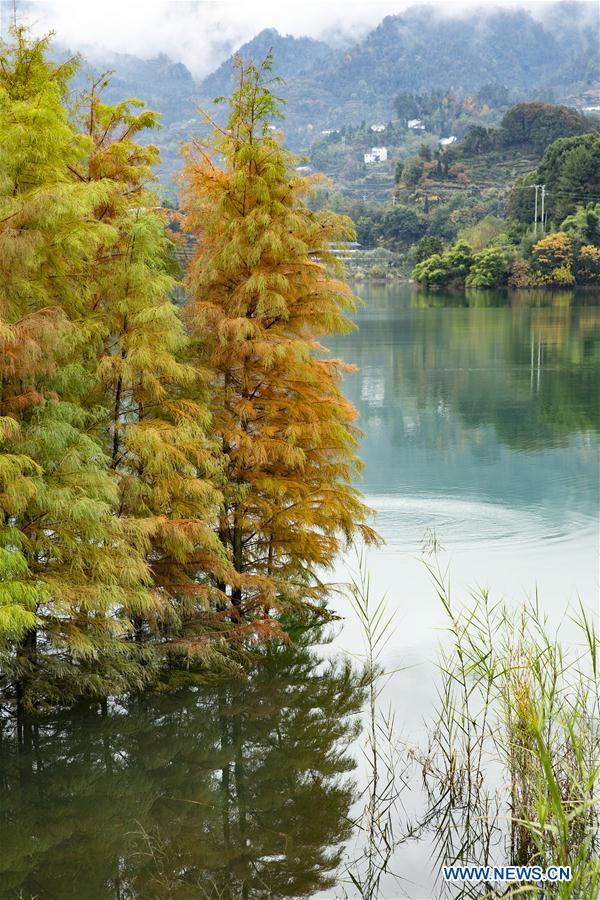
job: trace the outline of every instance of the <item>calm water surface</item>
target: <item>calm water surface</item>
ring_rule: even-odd
[[[600,309],[600,295],[560,292],[543,294],[475,292],[454,297],[421,293],[409,286],[359,288],[365,304],[356,317],[360,329],[331,346],[361,368],[359,374],[347,378],[346,391],[359,410],[364,437],[360,453],[366,463],[362,487],[386,544],[368,557],[375,592],[385,592],[405,623],[398,646],[422,648],[439,616],[430,584],[419,558],[424,539],[434,530],[457,592],[482,584],[503,598],[519,602],[537,591],[549,614],[558,619],[577,597],[597,610],[598,576]],[[342,559],[340,573],[350,564]]]
[[[423,541],[435,531],[458,599],[479,584],[516,605],[536,591],[552,619],[559,621],[578,596],[594,611],[597,601],[600,296],[565,293],[513,296],[471,292],[468,298],[421,294],[407,286],[358,288],[366,303],[357,313],[358,331],[328,344],[361,370],[347,379],[346,391],[359,410],[363,431],[364,491],[386,545],[368,552],[373,594],[385,594],[398,624],[384,662],[401,670],[388,685],[385,698],[394,708],[399,737],[417,741],[434,698],[434,660],[443,619],[421,559]],[[345,619],[329,646],[314,635],[297,635],[297,648],[273,650],[250,680],[182,690],[174,694],[110,703],[106,709],[65,713],[29,727],[19,754],[10,725],[4,728],[0,745],[0,896],[30,898],[265,898],[345,896],[340,871],[355,851],[351,826],[363,774],[359,729],[363,690],[341,651],[360,652],[362,638],[342,597],[335,604]],[[402,847],[393,862],[403,881],[386,881],[383,896],[431,897],[434,892],[427,841]],[[357,565],[353,553],[339,562],[334,578],[343,582]]]

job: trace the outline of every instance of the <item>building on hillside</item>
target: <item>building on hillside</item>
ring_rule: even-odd
[[[419,131],[425,131],[425,127],[421,119],[409,119],[407,123],[407,127],[412,130]]]
[[[370,164],[375,162],[379,162],[386,161],[388,157],[387,147],[372,147],[369,152],[364,153],[364,160],[365,164]]]
[[[444,147],[453,144],[457,141],[457,137],[453,135],[450,136],[445,138],[441,138],[438,142],[440,146]]]
[[[370,126],[370,130],[376,133],[380,133],[385,131],[387,125],[379,123],[375,123]]]

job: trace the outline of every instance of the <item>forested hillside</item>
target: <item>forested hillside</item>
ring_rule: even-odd
[[[528,11],[483,8],[459,15],[443,15],[427,6],[415,6],[396,16],[388,16],[357,45],[324,53],[322,44],[281,37],[274,31],[264,32],[241,48],[243,57],[262,59],[267,42],[274,48],[275,72],[290,80],[281,93],[287,100],[286,131],[292,143],[307,147],[315,130],[357,123],[373,116],[391,119],[395,97],[400,90],[418,91],[441,87],[474,91],[486,83],[495,82],[523,92],[523,97],[558,98],[567,86],[587,84],[595,78],[597,54],[598,13],[594,3],[559,3],[543,21]],[[231,66],[221,66],[219,77],[211,76],[200,86],[205,99],[229,91]]]
[[[265,29],[241,47],[230,48],[248,60],[261,61],[272,48],[274,61],[273,74],[285,80],[275,90],[286,102],[285,135],[289,148],[306,152],[324,131],[379,121],[385,123],[403,116],[396,103],[403,92],[413,95],[452,92],[459,100],[479,93],[485,85],[492,90],[490,108],[508,107],[507,91],[511,103],[535,99],[583,105],[597,103],[598,15],[596,4],[560,2],[539,13],[516,9],[482,9],[446,16],[425,6],[415,6],[396,16],[389,16],[355,45],[330,47],[322,41],[280,34],[274,29]],[[159,175],[173,197],[172,176],[177,171],[179,144],[200,128],[195,113],[198,105],[212,107],[213,98],[231,93],[231,58],[224,61],[213,73],[198,83],[187,68],[163,55],[147,60],[122,54],[83,67],[76,81],[81,88],[93,76],[112,69],[116,72],[105,92],[108,101],[117,102],[129,96],[145,96],[150,107],[160,112],[164,129],[153,138],[161,148],[162,160]],[[490,118],[484,124],[495,124]]]

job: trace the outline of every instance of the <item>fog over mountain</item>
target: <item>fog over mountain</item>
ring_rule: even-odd
[[[82,50],[91,59],[104,59],[108,52],[127,53],[147,59],[164,52],[176,62],[183,62],[197,79],[207,76],[236,49],[266,28],[274,28],[281,33],[320,40],[333,47],[348,46],[360,41],[386,16],[399,14],[414,5],[408,0],[371,0],[364,2],[305,0],[301,5],[277,0],[215,0],[94,0],[16,0],[18,15],[27,17],[38,31],[53,29],[61,43]],[[510,0],[470,2],[466,0],[442,0],[429,6],[428,16],[440,19],[472,15],[475,10],[525,8],[539,21],[551,20],[555,6],[565,7],[563,3]],[[13,14],[13,0],[0,0],[0,13],[6,26]],[[593,3],[571,3],[570,6],[587,7],[592,11]]]
[[[285,136],[290,147],[306,151],[320,132],[365,120],[387,122],[394,117],[394,100],[400,91],[448,90],[472,92],[489,83],[509,87],[515,98],[573,102],[571,98],[593,87],[598,78],[598,6],[591,2],[563,2],[525,5],[501,4],[411,6],[398,13],[402,4],[379,0],[370,4],[344,3],[288,5],[260,2],[249,7],[239,2],[128,2],[117,5],[112,1],[88,4],[62,2],[17,2],[17,16],[42,34],[51,25],[56,31],[56,52],[60,55],[79,51],[84,57],[77,86],[82,88],[92,75],[111,69],[114,73],[105,95],[110,102],[136,95],[161,113],[165,127],[157,138],[164,160],[163,175],[168,176],[179,167],[179,144],[198,129],[197,106],[211,107],[213,98],[230,92],[232,85],[232,54],[239,49],[244,57],[259,60],[273,50],[275,73],[286,80],[278,91],[286,100]],[[5,32],[13,16],[13,0],[0,0],[2,23]]]

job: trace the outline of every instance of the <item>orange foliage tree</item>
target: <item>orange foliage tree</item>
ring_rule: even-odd
[[[218,531],[233,562],[236,576],[222,586],[231,602],[230,616],[264,632],[277,629],[278,613],[319,608],[328,589],[321,579],[344,543],[360,536],[369,543],[377,537],[367,524],[368,512],[352,483],[361,468],[357,455],[356,411],[341,393],[342,378],[351,367],[329,356],[319,338],[353,328],[346,315],[355,309],[350,288],[335,277],[332,243],[352,237],[350,220],[327,212],[313,213],[304,202],[313,184],[295,172],[295,158],[282,147],[271,122],[279,116],[279,101],[271,92],[270,56],[259,67],[237,60],[237,87],[230,101],[230,113],[226,130],[215,126],[211,144],[192,143],[186,150],[184,205],[187,229],[197,237],[197,249],[189,274],[189,325],[198,362],[212,372],[214,429],[226,461]]]
[[[545,236],[533,246],[532,253],[534,265],[538,272],[538,281],[543,284],[574,284],[574,278],[572,273],[573,261],[573,244],[571,238],[563,232],[556,232]]]

